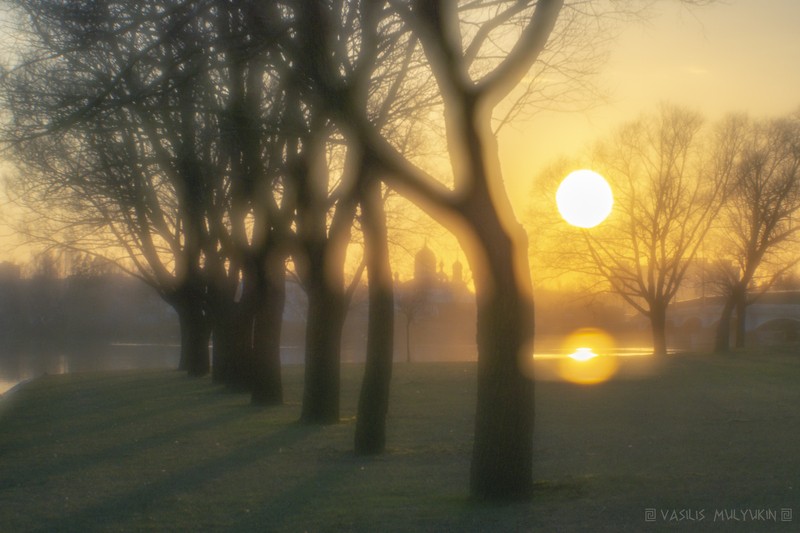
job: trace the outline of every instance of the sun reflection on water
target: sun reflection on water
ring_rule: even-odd
[[[615,343],[612,337],[606,332],[598,328],[580,328],[569,335],[564,342],[561,350],[568,355],[559,359],[558,364],[558,373],[561,379],[578,384],[595,384],[603,382],[611,378],[617,371],[619,365],[615,357],[611,355],[615,350]]]
[[[609,333],[599,328],[578,328],[557,343],[546,344],[547,348],[535,352],[530,359],[530,377],[540,381],[562,381],[582,385],[591,385],[598,384],[614,379],[640,379],[648,377],[659,371],[659,362],[652,359],[652,347],[633,345],[619,346],[616,339]]]
[[[583,362],[588,361],[598,356],[598,354],[594,353],[591,348],[585,347],[578,347],[576,351],[568,355],[572,359]]]

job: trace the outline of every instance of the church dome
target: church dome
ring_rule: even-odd
[[[414,279],[418,281],[431,281],[435,279],[436,273],[436,259],[435,255],[426,243],[421,250],[419,250],[415,256]]]

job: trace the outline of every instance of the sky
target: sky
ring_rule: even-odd
[[[713,120],[729,112],[747,112],[756,117],[784,114],[800,108],[800,0],[722,0],[710,6],[687,8],[675,0],[658,1],[647,21],[626,23],[616,41],[611,46],[609,59],[596,81],[608,94],[608,102],[584,112],[545,112],[505,128],[501,133],[499,141],[506,185],[518,215],[522,215],[528,205],[533,181],[537,173],[560,156],[568,156],[610,133],[614,128],[665,101],[694,108]],[[20,260],[0,212],[0,261],[10,258]],[[0,209],[9,209],[0,202]]]
[[[584,112],[547,112],[502,131],[499,140],[507,188],[519,215],[527,207],[533,181],[537,173],[560,156],[568,156],[610,133],[617,126],[655,108],[658,103],[664,101],[689,107],[703,113],[708,120],[715,120],[730,112],[746,112],[755,117],[783,115],[800,108],[800,0],[722,0],[710,6],[688,8],[673,0],[662,0],[655,7],[647,21],[626,23],[617,41],[611,45],[610,57],[596,82],[607,91],[608,102]]]

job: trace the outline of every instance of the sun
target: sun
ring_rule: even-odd
[[[613,207],[613,196],[610,186],[603,177],[594,171],[584,169],[571,172],[561,183],[556,194],[556,204],[561,215],[569,224],[582,228],[591,228],[598,225],[608,217]]]

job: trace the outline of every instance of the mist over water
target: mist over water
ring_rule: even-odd
[[[160,369],[174,369],[178,368],[180,347],[177,343],[140,342],[95,342],[87,343],[39,344],[30,342],[0,346],[0,394],[4,394],[19,383],[45,375],[90,372]],[[442,361],[460,362],[477,360],[477,352],[474,344],[446,345],[420,343],[412,346],[413,361],[420,363]],[[555,339],[547,339],[534,351],[533,358],[537,363],[541,379],[549,379],[551,373],[546,369],[547,361],[562,359],[568,355],[558,344]],[[281,360],[284,365],[303,364],[304,345],[292,345],[281,347]],[[614,357],[645,356],[652,353],[652,348],[647,346],[622,346],[605,355]],[[342,359],[344,363],[364,363],[364,352],[352,347],[343,350]],[[399,362],[406,360],[405,346],[397,346],[394,359]]]
[[[113,371],[148,369],[177,368],[180,348],[177,344],[137,343],[66,343],[55,346],[51,344],[17,343],[10,346],[0,346],[0,395],[19,383],[46,374],[61,374],[82,372]]]

